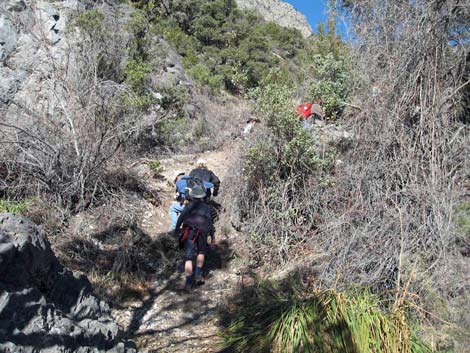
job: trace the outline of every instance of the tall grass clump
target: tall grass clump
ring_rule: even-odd
[[[307,295],[294,287],[287,290],[272,284],[263,284],[248,293],[240,305],[236,307],[236,318],[228,324],[224,337],[225,352],[317,353],[421,353],[430,352],[429,348],[419,340],[408,319],[406,308],[402,306],[383,309],[384,304],[379,301],[378,297],[364,290],[350,294],[339,293],[333,290],[312,292]]]

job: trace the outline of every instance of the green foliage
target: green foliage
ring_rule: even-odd
[[[283,353],[303,352],[308,353],[421,353],[430,352],[430,349],[420,342],[406,318],[406,311],[404,307],[393,308],[387,312],[381,310],[378,297],[366,292],[354,292],[349,295],[332,291],[316,292],[306,297],[300,290],[290,285],[286,288],[279,287],[279,285],[266,283],[248,292],[241,305],[235,307],[236,317],[230,324],[224,335],[225,348],[230,352]]]
[[[18,214],[25,212],[28,206],[28,202],[26,201],[12,201],[1,199],[0,200],[0,213],[3,212]]]
[[[146,112],[155,102],[154,97],[149,94],[145,93],[143,94],[139,94],[135,92],[129,92],[129,94],[122,94],[117,96],[116,101],[131,111]]]
[[[97,73],[100,78],[112,80],[120,80],[120,67],[119,63],[120,59],[119,54],[109,49],[107,43],[114,39],[112,34],[105,23],[105,15],[98,10],[92,9],[81,14],[75,21],[77,26],[82,32],[84,41],[79,44],[92,51],[87,53],[83,52],[84,56],[96,56]]]
[[[329,53],[324,56],[316,55],[313,59],[315,67],[315,75],[318,81],[313,84],[310,89],[310,94],[313,99],[321,99],[323,107],[327,116],[335,118],[344,110],[344,103],[348,97],[350,84],[349,80],[351,79],[344,59],[335,59],[334,53]]]
[[[458,229],[459,231],[463,236],[466,241],[470,241],[470,202],[464,202],[457,207],[456,217]]]
[[[187,118],[183,117],[178,118],[165,120],[159,124],[157,127],[158,142],[163,145],[173,148],[177,147],[182,144],[186,143],[188,136],[188,131],[190,131],[190,122]]]
[[[81,29],[87,32],[91,37],[101,32],[103,28],[104,14],[98,10],[94,9],[85,12],[79,16],[76,20],[76,25]]]
[[[143,93],[145,90],[146,84],[146,80],[148,76],[151,71],[151,67],[149,63],[143,61],[131,59],[126,62],[124,74],[126,83],[128,83],[136,92]]]
[[[148,35],[149,33],[151,24],[148,15],[148,13],[142,10],[137,10],[132,13],[131,18],[125,27],[127,31],[131,34],[131,39],[129,43],[129,52],[131,60],[140,61],[149,61],[149,48],[151,44],[151,40]]]
[[[346,49],[345,45],[340,36],[336,34],[336,19],[334,16],[330,16],[327,22],[327,26],[320,22],[317,27],[317,35],[314,46],[316,53],[323,57],[327,56],[328,54],[332,54],[335,60],[340,60],[344,57],[346,53]]]
[[[184,58],[185,67],[190,70],[196,80],[213,88],[220,84],[232,92],[238,93],[257,86],[281,60],[294,59],[304,46],[304,39],[298,31],[281,27],[273,23],[266,23],[258,16],[250,12],[244,12],[238,9],[234,1],[221,0],[201,1],[180,0],[169,3],[168,12],[159,20],[157,25],[168,40],[175,45],[178,51]],[[208,80],[209,76],[213,76],[214,80]]]
[[[157,175],[162,173],[163,172],[163,168],[159,160],[155,160],[149,163],[149,168]]]
[[[351,61],[348,48],[335,31],[336,21],[334,17],[329,18],[326,28],[321,22],[318,26],[318,33],[312,42],[307,42],[305,50],[299,51],[297,58],[298,64],[304,71],[304,76],[307,76],[309,81],[308,99],[314,101],[318,99],[322,99],[322,105],[328,117],[333,118],[340,116],[343,111],[351,89],[353,82],[351,66]]]
[[[196,80],[208,86],[212,91],[212,92],[216,92],[220,91],[223,85],[223,81],[224,77],[218,73],[214,75],[208,67],[201,63],[190,67],[187,73]]]
[[[272,181],[274,177],[283,180],[304,180],[303,176],[323,166],[323,161],[317,154],[314,147],[315,143],[314,139],[308,130],[302,128],[297,117],[293,112],[294,104],[294,91],[292,87],[276,84],[272,84],[252,91],[252,95],[256,100],[257,111],[265,120],[272,133],[271,137],[253,147],[248,151],[245,170],[249,180],[254,184]]]

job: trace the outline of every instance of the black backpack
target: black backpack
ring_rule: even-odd
[[[191,198],[189,196],[190,191],[194,188],[202,188],[206,193],[207,191],[207,189],[204,183],[201,179],[194,177],[192,177],[187,179],[187,183],[185,193],[185,198],[187,199]]]

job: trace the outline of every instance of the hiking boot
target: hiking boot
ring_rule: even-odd
[[[185,284],[181,285],[179,289],[184,293],[190,293],[193,288],[193,284],[183,283]]]
[[[203,275],[198,275],[200,276],[195,276],[195,284],[198,286],[205,284],[205,281],[203,277],[201,276]]]

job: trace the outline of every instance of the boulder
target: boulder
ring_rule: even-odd
[[[17,39],[18,35],[14,25],[8,18],[3,15],[0,15],[0,63],[6,60],[8,57],[16,48]]]
[[[64,352],[70,353],[87,352],[93,353],[110,352],[136,353],[135,344],[123,339],[121,330],[111,318],[108,305],[93,295],[91,285],[86,277],[72,272],[63,267],[54,254],[47,239],[41,230],[24,217],[3,212],[0,216],[0,352],[23,352],[27,353]]]
[[[25,70],[13,70],[7,67],[0,66],[0,108],[3,105],[8,105],[13,99],[20,88],[22,83],[27,76]]]

